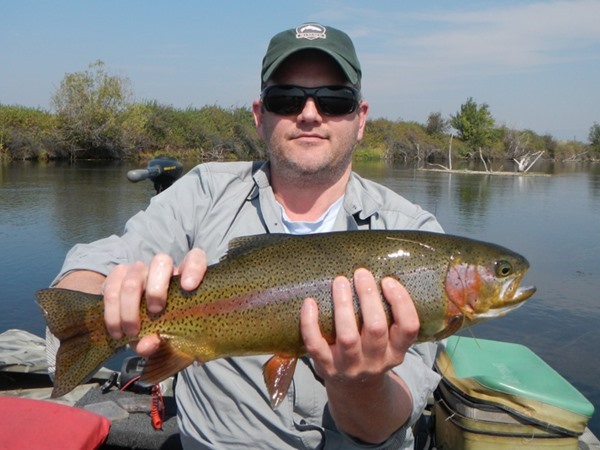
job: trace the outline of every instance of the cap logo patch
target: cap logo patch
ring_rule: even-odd
[[[326,28],[322,25],[312,23],[314,24],[305,24],[301,25],[296,28],[296,39],[306,39],[310,40],[319,39],[326,39]]]

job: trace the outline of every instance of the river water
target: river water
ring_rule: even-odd
[[[532,265],[524,283],[538,286],[537,294],[520,309],[501,319],[478,325],[471,332],[477,337],[503,340],[527,345],[573,384],[595,405],[597,411],[589,426],[600,436],[600,358],[598,354],[600,341],[600,166],[552,165],[540,166],[548,176],[512,177],[419,171],[411,167],[369,163],[356,164],[356,170],[362,175],[382,183],[435,214],[447,232],[498,243],[523,254]],[[154,191],[150,181],[134,184],[127,181],[126,172],[134,167],[126,163],[106,162],[48,163],[17,162],[0,165],[0,331],[18,327],[39,335],[44,334],[44,320],[34,301],[34,290],[48,286],[60,267],[68,249],[77,242],[86,242],[120,232],[127,218],[146,206]]]

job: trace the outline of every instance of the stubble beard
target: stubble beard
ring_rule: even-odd
[[[310,187],[331,185],[341,178],[346,172],[351,163],[354,146],[351,146],[341,157],[335,158],[329,158],[319,161],[300,161],[297,159],[286,157],[284,148],[277,148],[272,151],[270,155],[270,162],[273,170],[277,173],[279,178],[289,184],[304,188]]]

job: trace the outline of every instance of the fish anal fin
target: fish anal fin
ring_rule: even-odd
[[[145,366],[140,378],[141,383],[149,386],[157,384],[169,377],[174,375],[187,367],[195,360],[194,356],[184,352],[178,349],[171,339],[161,339],[161,343],[158,349],[147,358]]]
[[[265,381],[269,394],[271,405],[274,409],[278,406],[286,395],[288,391],[293,378],[297,361],[297,357],[292,357],[285,355],[275,355],[267,361],[263,367],[263,373]]]

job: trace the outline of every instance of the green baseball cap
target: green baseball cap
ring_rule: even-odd
[[[272,38],[262,62],[261,81],[263,85],[267,82],[284,60],[294,53],[302,50],[311,49],[323,51],[333,58],[340,66],[350,83],[356,86],[360,85],[362,71],[352,41],[347,34],[333,27],[327,27],[317,23],[306,23],[279,33]]]

